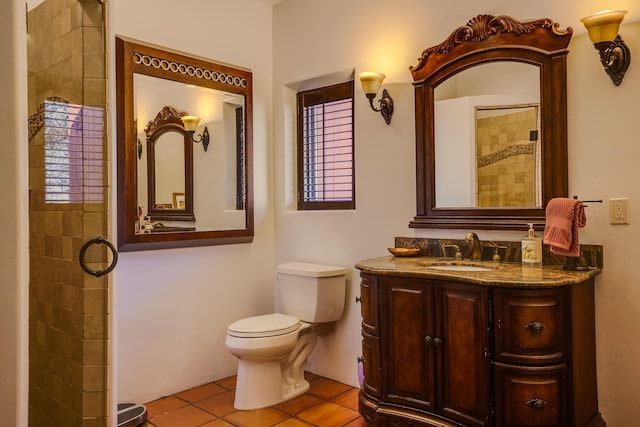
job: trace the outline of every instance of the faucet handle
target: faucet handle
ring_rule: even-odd
[[[447,244],[443,245],[443,255],[446,259],[447,253],[446,249],[451,248],[455,249],[455,253],[454,258],[457,260],[462,259],[462,254],[458,245],[454,244]]]
[[[502,261],[501,260],[500,254],[499,251],[501,249],[505,249],[505,250],[509,247],[507,246],[495,246],[494,254],[492,260],[498,262]]]

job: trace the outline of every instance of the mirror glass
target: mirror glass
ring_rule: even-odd
[[[116,66],[118,133],[118,245],[120,251],[251,242],[253,235],[252,159],[252,72],[117,37],[116,42]],[[194,133],[187,132],[181,120],[182,116],[197,116],[200,120]],[[206,134],[209,145],[203,144]]]
[[[541,207],[540,144],[539,136],[540,68],[526,63],[501,61],[488,63],[472,67],[450,77],[434,89],[435,163],[436,207]]]
[[[194,143],[180,130],[165,132],[150,144],[143,144],[146,148],[139,157],[137,164],[138,181],[137,198],[143,217],[149,215],[152,221],[160,220],[165,227],[154,228],[153,231],[162,232],[168,227],[173,231],[179,231],[181,227],[193,227],[197,231],[237,229],[245,227],[246,215],[243,198],[242,176],[237,173],[244,169],[238,162],[242,125],[238,120],[244,117],[244,96],[213,89],[200,87],[144,75],[134,74],[135,113],[138,139],[148,139],[147,129],[149,125],[168,104],[183,115],[196,115],[201,118],[194,136],[196,140],[207,127],[211,142],[205,153],[202,143]],[[193,215],[171,215],[171,210],[185,210],[186,198],[193,198]],[[190,168],[185,165],[185,155],[191,155]],[[193,180],[193,188],[185,185],[185,180]],[[155,177],[154,185],[150,186],[148,177]],[[184,221],[174,225],[173,221]],[[153,190],[153,198],[148,197]],[[152,156],[147,155],[153,150]]]
[[[163,135],[154,143],[155,159],[155,195],[156,208],[164,209],[185,210],[184,200],[185,194],[185,172],[184,163],[185,159],[184,140],[184,136],[176,132],[168,132]],[[139,190],[138,195],[140,203],[144,201]],[[147,168],[139,168],[144,172]]]
[[[184,210],[184,198],[179,204],[174,201],[177,195],[184,197],[185,191],[185,173],[184,162],[185,158],[184,147],[184,136],[176,132],[168,132],[163,135],[154,143],[155,157],[155,195],[156,207],[161,207],[164,209],[169,209]],[[142,202],[141,195],[139,190],[139,201]],[[144,171],[147,168],[140,168]]]

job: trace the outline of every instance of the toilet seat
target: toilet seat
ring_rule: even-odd
[[[272,337],[286,334],[297,331],[300,327],[301,322],[298,318],[278,313],[262,315],[245,318],[237,321],[228,326],[228,335],[240,338],[255,338]]]

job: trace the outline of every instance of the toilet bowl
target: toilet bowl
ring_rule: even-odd
[[[314,328],[315,324],[338,320],[342,314],[344,304],[346,268],[295,262],[278,265],[278,281],[283,299],[283,313],[275,313],[244,318],[232,323],[228,328],[225,344],[229,352],[238,358],[238,368],[234,408],[239,409],[255,409],[273,405],[291,399],[304,393],[309,389],[309,384],[304,377],[304,366],[309,355],[315,346],[317,338]]]
[[[306,392],[310,387],[304,376],[304,362],[315,345],[315,334],[310,323],[300,322],[297,318],[278,313],[266,315],[258,316],[243,319],[230,325],[225,343],[228,350],[239,359],[234,408],[239,409],[254,409],[269,406],[295,397]],[[265,329],[275,329],[270,331]]]

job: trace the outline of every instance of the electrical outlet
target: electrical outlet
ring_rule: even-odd
[[[610,224],[629,224],[629,217],[628,198],[613,198],[609,200],[610,216]]]

